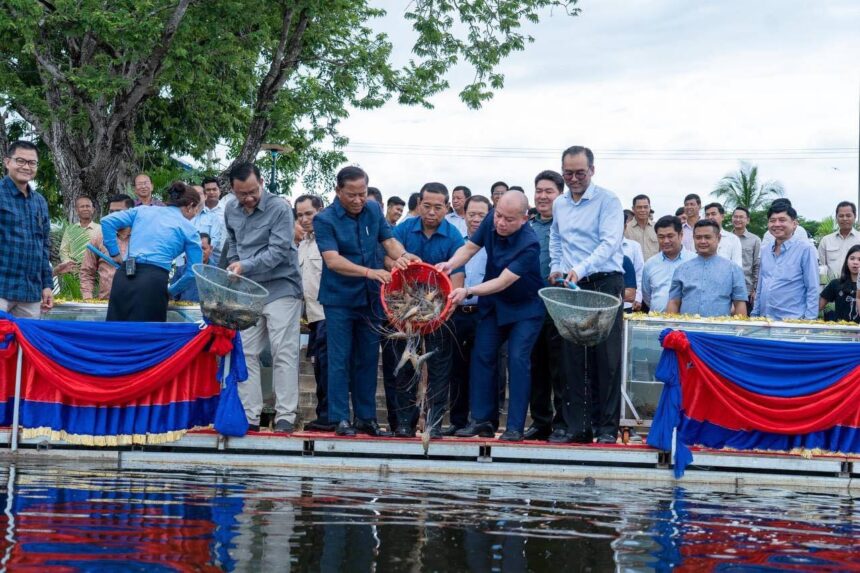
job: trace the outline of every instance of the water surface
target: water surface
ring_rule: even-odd
[[[738,490],[541,481],[512,481],[490,476],[484,480],[445,478],[422,479],[392,475],[358,474],[306,476],[237,470],[119,470],[91,465],[24,464],[2,465],[2,566],[13,571],[422,571],[776,571],[860,571],[860,514],[857,495],[746,487]]]

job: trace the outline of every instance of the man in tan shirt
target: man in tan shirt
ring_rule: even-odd
[[[860,243],[860,234],[854,227],[856,220],[856,208],[854,204],[848,201],[842,201],[837,205],[835,217],[838,228],[836,232],[823,236],[818,247],[819,264],[826,267],[827,281],[840,277],[848,250],[853,246]]]
[[[334,431],[335,425],[328,422],[327,377],[327,347],[324,310],[318,299],[323,261],[314,234],[313,219],[324,207],[321,198],[315,195],[302,195],[295,200],[296,222],[301,226],[304,236],[298,247],[298,258],[303,290],[305,314],[310,332],[307,349],[307,354],[313,361],[317,400],[316,413],[317,419],[306,424],[304,429],[310,431]]]
[[[78,266],[82,261],[80,252],[72,253],[72,234],[78,231],[77,227],[85,231],[89,240],[101,235],[101,229],[99,224],[93,221],[94,209],[92,200],[88,197],[81,196],[75,200],[75,211],[79,222],[66,228],[61,239],[59,252],[61,264],[54,268],[54,275],[78,272]]]
[[[625,238],[635,241],[641,245],[644,260],[646,261],[660,251],[659,245],[653,225],[650,221],[651,209],[650,200],[647,195],[641,194],[634,197],[633,201],[632,210],[635,216],[626,227],[624,234]]]
[[[80,269],[81,292],[84,299],[91,299],[95,298],[107,300],[110,295],[115,268],[110,264],[87,249],[84,254]],[[127,195],[114,195],[109,200],[109,213],[126,210],[134,207],[134,200]],[[125,257],[128,250],[130,235],[130,227],[117,233],[118,242],[122,256]],[[89,243],[93,245],[107,256],[108,252],[103,243],[103,237],[100,228]]]

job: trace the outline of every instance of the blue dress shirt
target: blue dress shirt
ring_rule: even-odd
[[[199,233],[183,215],[178,207],[162,207],[143,206],[110,214],[101,220],[104,245],[112,257],[120,254],[116,234],[119,229],[132,228],[128,251],[126,257],[134,257],[137,263],[154,265],[169,271],[174,260],[184,251],[188,268],[202,261],[202,251]],[[183,291],[190,281],[194,280],[193,274],[187,273],[169,289],[172,294]]]
[[[224,230],[224,207],[219,204],[215,207],[210,209],[204,205],[202,209],[191,221],[192,225],[201,233],[206,233],[210,238],[210,243],[216,252],[220,252],[224,238],[222,234]]]
[[[541,219],[540,215],[536,215],[529,223],[537,236],[540,244],[540,271],[544,279],[545,285],[549,285],[548,278],[551,272],[550,267],[549,240],[551,227],[553,221],[552,217],[546,220]]]
[[[434,265],[439,263],[448,261],[464,243],[463,237],[457,228],[447,220],[443,219],[439,227],[428,238],[424,232],[421,217],[415,217],[394,228],[394,237],[398,239],[407,251],[421,258],[423,262]],[[461,267],[454,270],[452,274],[465,272],[465,268]]]
[[[377,255],[377,248],[380,243],[393,237],[392,230],[385,220],[380,205],[369,200],[362,211],[356,216],[349,215],[337,198],[333,203],[314,217],[313,222],[316,239],[321,254],[330,251],[336,252],[354,264],[375,269],[382,268]],[[353,308],[370,306],[375,309],[379,299],[379,282],[364,278],[341,275],[331,270],[324,264],[323,266],[318,301],[324,305],[348,307]]]
[[[481,248],[465,265],[465,276],[464,285],[466,288],[473,287],[484,282],[484,278],[487,264],[487,254],[485,248]],[[461,306],[475,305],[479,303],[479,297],[474,295],[465,299],[461,302]]]
[[[596,273],[605,272],[623,272],[623,254],[621,250],[621,242],[623,238],[624,220],[623,209],[617,195],[592,183],[585,192],[578,202],[574,201],[570,193],[566,192],[553,201],[553,221],[550,232],[549,247],[552,272],[568,273],[572,269],[580,280]]]
[[[6,176],[0,182],[0,297],[10,301],[27,302],[37,302],[41,300],[42,290],[53,287],[50,259],[50,221],[47,203],[43,196],[29,187],[27,197],[20,191],[10,177]]]
[[[642,287],[643,300],[653,312],[665,312],[669,297],[669,292],[675,270],[681,263],[697,257],[694,253],[682,248],[678,255],[675,259],[671,259],[661,252],[648,259],[643,267]]]
[[[779,256],[775,255],[774,250],[776,246],[774,242],[762,245],[760,270],[752,316],[762,316],[776,320],[793,319],[805,319],[812,320],[818,318],[819,280],[818,260],[816,249],[805,239],[798,237],[796,232],[793,237],[782,244]]]
[[[545,315],[544,305],[537,293],[544,285],[539,266],[539,242],[533,230],[528,224],[524,224],[518,231],[507,237],[500,236],[495,230],[493,212],[491,211],[471,238],[471,242],[486,249],[487,260],[484,282],[497,278],[506,268],[520,278],[501,292],[479,297],[479,308],[482,319],[495,309],[497,324],[501,326],[531,318],[541,317]]]
[[[684,314],[695,314],[705,317],[731,315],[732,301],[744,301],[748,299],[743,271],[739,266],[727,259],[716,254],[707,258],[698,256],[679,265],[675,271],[669,294],[669,300],[681,299],[680,312]]]

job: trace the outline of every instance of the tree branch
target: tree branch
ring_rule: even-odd
[[[137,76],[134,83],[127,93],[120,97],[116,103],[109,130],[111,134],[131,114],[150,91],[155,78],[162,66],[182,21],[192,0],[180,0],[167,21],[160,37],[148,59],[143,63],[141,71]]]

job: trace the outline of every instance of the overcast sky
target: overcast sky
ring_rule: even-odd
[[[468,110],[456,94],[470,76],[465,70],[454,71],[451,90],[433,99],[434,110],[390,104],[376,111],[354,111],[340,129],[352,141],[346,151],[350,163],[363,166],[386,198],[394,194],[405,198],[427,181],[440,180],[450,187],[465,183],[473,192],[488,195],[490,183],[498,179],[532,190],[534,175],[544,169],[560,169],[560,151],[572,144],[591,146],[596,155],[595,182],[616,192],[626,207],[637,193],[649,194],[658,216],[675,210],[690,191],[706,197],[721,177],[737,168],[740,159],[757,163],[762,178],[780,180],[801,215],[816,219],[829,215],[839,200],[857,200],[858,108],[860,104],[860,3],[856,0],[805,2],[791,0],[695,2],[691,0],[580,0],[581,16],[544,13],[540,24],[526,28],[537,41],[502,64],[507,86],[478,111]],[[380,2],[390,13],[376,26],[392,35],[399,58],[407,56],[413,36],[402,18],[405,1]]]

